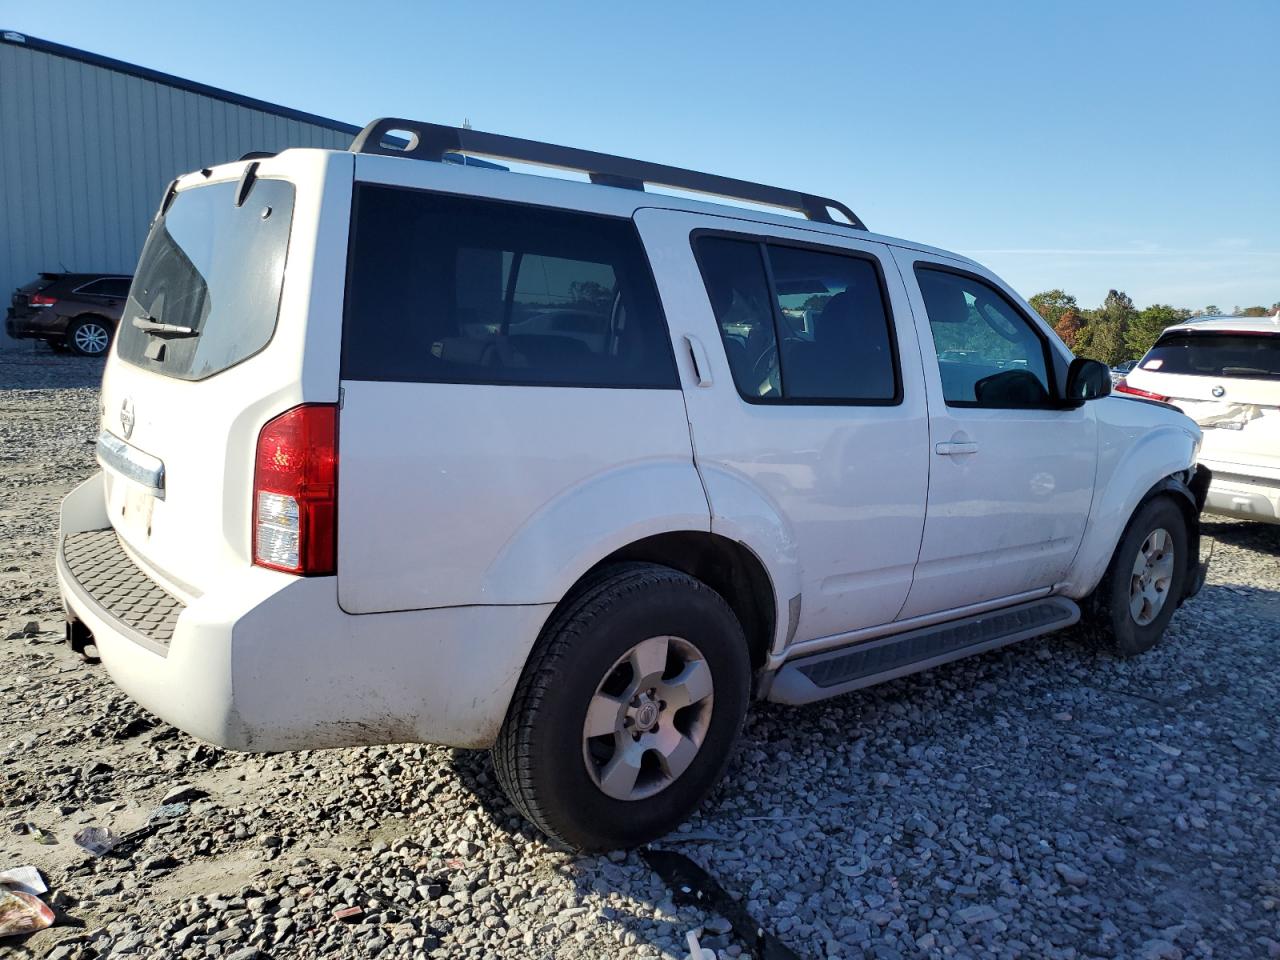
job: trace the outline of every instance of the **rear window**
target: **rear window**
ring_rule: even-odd
[[[1202,332],[1187,331],[1167,334],[1161,337],[1139,365],[1142,370],[1162,373],[1247,379],[1280,379],[1280,334],[1237,332]]]
[[[664,388],[678,386],[670,339],[643,251],[632,224],[625,220],[373,185],[359,185],[356,194],[343,339],[342,377],[357,380],[565,386]]]
[[[117,336],[117,356],[132,364],[179,379],[199,380],[225,370],[262,350],[272,337],[276,324],[294,202],[294,186],[282,180],[258,179],[239,208],[235,204],[237,182],[211,184],[178,192],[166,213],[154,223],[143,250]]]

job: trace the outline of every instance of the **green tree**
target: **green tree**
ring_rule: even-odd
[[[1270,312],[1264,306],[1258,305],[1236,310],[1240,315],[1248,317],[1261,317],[1268,316]]]
[[[1131,357],[1138,358],[1142,356],[1148,351],[1165,328],[1189,317],[1189,311],[1162,304],[1155,304],[1138,313],[1129,324],[1125,336],[1125,342]]]
[[[1079,337],[1077,351],[1080,355],[1099,360],[1111,366],[1128,359],[1129,352],[1126,342],[1126,334],[1129,326],[1137,314],[1131,298],[1125,293],[1111,289],[1102,306],[1089,314],[1087,322]]]
[[[1076,298],[1060,289],[1055,289],[1035,294],[1028,301],[1035,311],[1049,324],[1056,327],[1059,321],[1066,312],[1079,310]]]
[[[1069,348],[1075,351],[1084,325],[1083,317],[1076,309],[1070,308],[1063,312],[1053,327],[1058,335]]]
[[[1209,305],[1204,308],[1203,315],[1210,316],[1220,315],[1222,312],[1220,308],[1216,305]]]

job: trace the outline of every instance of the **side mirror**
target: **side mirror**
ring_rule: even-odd
[[[1086,401],[1104,397],[1111,393],[1111,380],[1109,368],[1104,364],[1095,360],[1077,357],[1073,359],[1069,365],[1063,400],[1069,404],[1078,405]]]

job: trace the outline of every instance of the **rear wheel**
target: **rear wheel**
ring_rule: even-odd
[[[83,356],[102,356],[110,345],[111,329],[107,322],[98,317],[85,317],[74,321],[67,330],[65,342],[72,351]]]
[[[1189,546],[1186,522],[1181,510],[1165,495],[1147,502],[1135,513],[1118,546],[1106,575],[1095,593],[1097,619],[1112,632],[1117,652],[1128,657],[1144,652],[1158,642],[1177,608],[1185,587]]]
[[[750,662],[742,629],[724,599],[701,582],[672,569],[650,564],[630,564],[604,573],[580,590],[547,625],[524,671],[493,752],[498,780],[516,807],[546,835],[572,846],[589,850],[634,846],[664,835],[689,816],[722,775],[745,716],[750,691]]]

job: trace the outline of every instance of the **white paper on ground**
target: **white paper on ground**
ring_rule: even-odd
[[[47,892],[48,888],[43,881],[37,868],[33,866],[27,865],[0,871],[0,883],[12,889],[34,895],[39,895]]]

